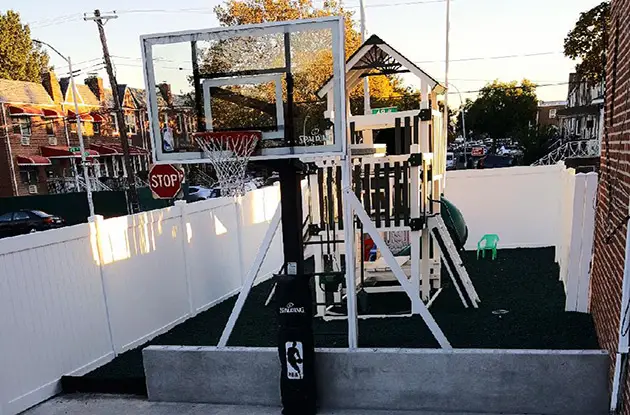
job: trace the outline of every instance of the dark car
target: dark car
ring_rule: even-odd
[[[19,211],[11,212],[0,215],[0,237],[5,237],[26,234],[61,227],[65,225],[65,221],[61,218],[38,210],[21,210]]]
[[[477,164],[477,168],[483,169],[492,168],[497,168],[510,167],[515,165],[515,161],[513,157],[507,156],[496,155],[487,155],[483,157],[479,160]]]

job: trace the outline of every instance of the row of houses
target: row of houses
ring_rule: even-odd
[[[584,140],[599,139],[601,134],[600,129],[602,125],[604,105],[604,83],[593,83],[581,80],[576,73],[571,73],[569,77],[569,87],[566,101],[544,101],[539,103],[537,115],[537,125],[551,125],[556,127],[561,137],[567,140]]]
[[[67,192],[85,189],[80,153],[73,93],[68,78],[57,79],[54,71],[43,74],[41,83],[6,80],[0,80],[0,197]],[[114,103],[111,89],[104,88],[102,79],[94,75],[85,79],[85,85],[77,85],[77,99],[83,137],[88,158],[87,168],[92,186],[97,190],[125,188],[128,174],[124,161],[119,126],[114,111]],[[118,93],[124,113],[125,126],[129,142],[132,165],[140,185],[144,184],[150,163],[151,145],[145,90],[119,85]],[[192,109],[185,96],[173,94],[168,84],[159,84],[158,89],[158,103],[161,128],[170,128],[177,144],[187,140],[188,133],[193,131]]]

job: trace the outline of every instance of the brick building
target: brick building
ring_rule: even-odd
[[[555,126],[559,131],[560,127],[560,119],[557,115],[558,111],[566,108],[566,101],[542,101],[538,103],[536,119],[539,126]]]
[[[619,413],[630,414],[630,378],[626,367],[626,373],[622,376],[615,376],[615,363],[624,361],[617,356],[620,332],[622,289],[623,276],[630,189],[630,109],[628,97],[630,90],[630,29],[628,17],[630,13],[630,0],[612,0],[612,15],[607,56],[605,109],[604,127],[597,206],[594,247],[591,274],[591,291],[590,308],[595,324],[600,345],[610,351],[611,360],[611,388],[613,397],[617,395],[613,380],[617,377],[624,389],[620,398],[622,407]],[[622,314],[626,315],[630,310],[625,303]],[[625,325],[628,319],[624,317]]]
[[[0,174],[0,197],[19,195],[66,192],[83,190],[85,186],[80,158],[74,99],[68,78],[58,80],[52,71],[43,75],[42,83],[0,80]],[[116,189],[125,186],[127,173],[123,158],[118,122],[113,112],[114,104],[111,90],[104,88],[102,79],[90,76],[83,85],[77,85],[77,99],[85,146],[89,154],[87,167],[93,189],[98,190]],[[147,112],[144,90],[119,85],[119,95],[123,109],[133,169],[138,174],[140,185],[146,176],[149,165],[150,144]],[[158,102],[161,120],[172,128],[176,140],[185,140],[193,125],[191,109],[186,107],[183,97],[172,95],[168,84],[159,85]]]

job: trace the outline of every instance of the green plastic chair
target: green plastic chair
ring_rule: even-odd
[[[492,250],[492,260],[496,260],[497,251],[497,247],[499,240],[498,235],[494,234],[485,234],[479,241],[477,245],[477,259],[479,259],[479,253],[481,252],[483,258],[485,258],[485,250]]]

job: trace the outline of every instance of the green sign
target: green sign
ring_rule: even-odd
[[[376,114],[389,113],[398,112],[398,111],[397,107],[386,107],[382,108],[375,108],[371,110],[372,112],[372,114]]]
[[[69,151],[72,153],[81,153],[80,147],[69,147]],[[91,154],[87,151],[84,152],[84,153],[86,157],[89,157],[90,155]]]

